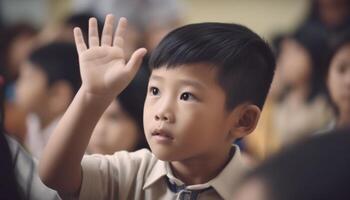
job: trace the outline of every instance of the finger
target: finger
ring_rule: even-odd
[[[113,28],[115,19],[113,15],[110,14],[106,16],[105,23],[103,29],[101,41],[101,45],[104,46],[111,46],[112,42],[113,32]]]
[[[121,37],[115,37],[114,40],[114,46],[118,47],[122,49],[123,49],[124,43],[124,39]]]
[[[80,54],[86,50],[87,48],[80,28],[76,27],[75,29],[74,27],[74,38],[76,46],[78,53],[79,54]]]
[[[139,68],[142,62],[143,58],[147,51],[145,48],[141,48],[137,50],[132,54],[132,55],[130,59],[126,65],[126,69],[130,71],[133,76],[135,75]]]
[[[120,18],[118,23],[117,28],[115,32],[114,41],[113,45],[118,47],[123,48],[123,46],[124,38],[127,26],[127,22],[126,18],[122,17],[123,18]]]
[[[99,40],[98,31],[97,22],[96,18],[90,18],[89,21],[89,46],[90,48],[93,47],[99,46]]]

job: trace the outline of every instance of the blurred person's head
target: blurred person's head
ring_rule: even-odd
[[[82,33],[84,37],[86,43],[89,43],[87,42],[88,34],[88,22],[91,17],[94,17],[93,14],[86,12],[87,13],[82,13],[70,15],[66,17],[63,21],[57,24],[53,25],[46,25],[41,32],[39,36],[39,38],[40,42],[44,44],[56,41],[67,42],[74,42],[74,40],[73,31],[74,27],[81,27]],[[99,34],[101,34],[103,25],[101,21],[97,18],[98,30]]]
[[[20,107],[29,112],[35,113],[46,120],[52,120],[63,113],[70,103],[80,86],[81,82],[79,71],[78,57],[74,43],[55,42],[40,47],[31,52],[26,62],[20,67],[20,74],[16,88],[17,102]]]
[[[295,85],[302,84],[302,85],[307,84],[310,78],[311,74],[312,66],[312,62],[309,54],[307,50],[299,43],[295,40],[291,38],[285,38],[281,44],[282,51],[278,60],[279,67],[282,71],[282,76],[285,82],[291,85]]]
[[[180,25],[182,25],[182,21],[185,17],[184,6],[182,0],[127,0],[129,1],[121,0],[106,0],[102,1],[87,1],[83,7],[79,2],[73,2],[73,7],[78,12],[90,12],[102,21],[107,14],[112,13],[116,18],[125,17],[128,19],[128,33],[126,36],[124,44],[129,45],[130,43],[130,47],[126,46],[126,54],[129,55],[135,50],[140,47],[146,47],[149,53],[152,51],[163,37],[169,32]]]
[[[74,41],[73,30],[76,26],[81,28],[84,39],[87,40],[88,36],[88,28],[89,18],[94,17],[93,14],[89,13],[80,13],[78,14],[74,14],[69,16],[63,21],[60,32],[59,38],[68,41]],[[98,31],[100,35],[102,31],[103,24],[100,20],[96,18],[98,26]]]
[[[111,154],[117,151],[123,150],[132,151],[148,147],[144,134],[143,123],[142,119],[143,115],[143,107],[145,98],[147,91],[147,85],[150,72],[146,65],[143,64],[133,80],[111,104],[106,110],[98,122],[94,130],[88,146],[88,153],[92,153]]]
[[[145,47],[151,52],[154,50],[159,43],[169,32],[183,24],[180,18],[176,18],[171,21],[167,21],[166,23],[157,23],[157,21],[161,21],[161,19],[154,20],[150,21],[154,23],[149,23],[145,30],[144,37],[145,37],[144,42]]]
[[[350,129],[343,129],[334,131],[302,142],[288,148],[265,161],[245,177],[237,191],[234,199],[241,200],[305,200],[316,199],[320,200],[339,199],[350,199],[349,181],[350,175],[349,169],[350,165],[350,156],[349,152],[350,140]]]
[[[9,27],[5,27],[0,34],[0,67],[5,69],[4,74],[6,81],[14,81],[18,75],[19,67],[26,58],[34,46],[35,38],[37,31],[35,28],[27,24],[17,24]]]
[[[92,13],[85,12],[87,13],[80,13],[69,16],[65,19],[59,28],[55,40],[60,40],[74,42],[73,31],[74,27],[80,27],[82,31],[83,37],[86,43],[88,44],[87,40],[88,36],[88,25],[90,17],[94,17]],[[131,54],[140,47],[142,39],[142,34],[140,29],[131,21],[128,24],[128,34],[125,35],[124,42],[124,51],[126,58],[130,58]],[[98,31],[100,35],[102,34],[103,22],[98,18],[96,18],[98,26]]]
[[[171,31],[180,26],[183,25],[183,21],[185,17],[185,8],[182,1],[176,0],[151,0],[147,1],[143,1],[139,8],[143,9],[142,14],[143,17],[139,20],[140,27],[143,32],[143,46],[146,47],[149,52],[152,52],[163,38]]]
[[[300,88],[306,88],[306,100],[310,101],[320,94],[324,94],[325,86],[323,83],[322,78],[325,73],[327,67],[330,51],[327,42],[323,38],[312,35],[309,32],[301,30],[290,36],[286,36],[281,43],[281,46],[278,61],[279,74],[289,89]]]
[[[337,28],[345,25],[349,23],[350,13],[350,1],[348,0],[312,0],[309,19],[319,21],[324,24],[329,28]]]
[[[337,117],[337,125],[342,126],[350,123],[350,30],[349,30],[337,36],[331,45],[332,45],[333,49],[333,54],[329,66],[328,72],[326,78],[326,82],[330,99],[333,106],[335,110]]]

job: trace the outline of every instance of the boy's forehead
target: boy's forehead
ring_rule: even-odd
[[[207,63],[194,63],[192,64],[183,64],[172,66],[167,65],[163,65],[157,68],[152,69],[151,77],[152,76],[162,74],[179,74],[198,75],[204,74],[207,75],[217,75],[217,67],[215,67],[215,65]]]
[[[198,63],[194,64],[186,64],[175,66],[162,66],[158,68],[152,70],[150,80],[161,81],[165,81],[174,80],[179,81],[193,85],[198,85],[200,84],[204,86],[215,84],[216,85],[218,84],[217,79],[217,68],[212,65],[204,63]]]

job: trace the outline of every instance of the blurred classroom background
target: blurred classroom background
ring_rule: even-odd
[[[50,116],[50,120],[46,122],[42,112],[29,107],[17,96],[33,95],[31,89],[23,87],[24,65],[32,51],[38,47],[57,41],[73,42],[72,28],[76,26],[82,27],[83,31],[87,32],[87,19],[92,16],[97,17],[101,21],[100,28],[106,14],[112,13],[119,17],[123,16],[128,18],[130,26],[127,38],[126,52],[129,56],[132,51],[141,46],[145,47],[151,52],[164,35],[175,28],[188,23],[210,22],[226,22],[242,24],[255,31],[270,43],[275,52],[277,60],[277,69],[273,85],[257,128],[251,135],[238,142],[248,157],[254,161],[260,161],[287,145],[326,129],[347,123],[347,99],[344,105],[337,104],[337,96],[330,92],[326,80],[332,53],[330,42],[349,29],[350,21],[350,5],[349,0],[221,0],[217,1],[201,0],[62,0],[0,0],[0,30],[1,55],[0,59],[1,71],[4,75],[6,84],[6,116],[5,126],[8,133],[14,136],[17,140],[31,151],[29,139],[31,132],[43,132],[50,136],[50,131],[64,111],[65,107]],[[36,138],[41,141],[43,147],[48,137],[38,134]],[[343,84],[336,87],[349,87]],[[36,116],[35,120],[28,116]],[[40,108],[45,108],[43,103]]]
[[[274,33],[291,31],[305,19],[311,5],[311,1],[305,0],[223,0],[216,1],[204,0],[178,0],[174,2],[170,1],[164,1],[163,7],[169,6],[176,7],[184,23],[192,23],[208,21],[223,22],[230,22],[243,24],[265,37],[269,39]],[[63,0],[59,1],[55,0],[1,0],[1,15],[2,23],[6,26],[20,22],[27,22],[37,27],[41,27],[46,24],[57,24],[65,18],[75,12],[75,7],[79,7],[79,2],[85,2],[81,1]],[[108,2],[108,0],[102,0]],[[83,8],[85,5],[81,5]]]

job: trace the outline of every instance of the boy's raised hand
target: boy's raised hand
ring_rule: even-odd
[[[85,43],[80,28],[74,28],[74,36],[79,58],[80,68],[82,80],[82,89],[89,94],[96,95],[103,97],[114,97],[120,93],[132,80],[138,70],[147,49],[142,48],[135,51],[127,63],[124,56],[124,52],[123,48],[124,38],[127,26],[127,20],[124,18],[120,18],[117,28],[113,35],[115,19],[113,15],[107,15],[106,17],[101,39],[99,37],[98,33],[97,22],[95,18],[90,18],[89,23],[89,37],[88,35],[89,48]]]
[[[45,148],[43,155],[40,162],[40,177],[44,183],[59,192],[65,194],[78,194],[82,183],[82,174],[81,161],[94,128],[104,111],[110,103],[129,83],[133,78],[137,71],[146,52],[146,49],[139,49],[133,53],[129,61],[126,64],[123,48],[124,36],[126,29],[127,22],[125,18],[121,18],[114,35],[114,15],[107,15],[101,39],[98,35],[96,19],[92,18],[89,21],[89,49],[84,41],[80,28],[74,28],[74,34],[76,45],[78,51],[82,82],[82,86],[58,124]]]

